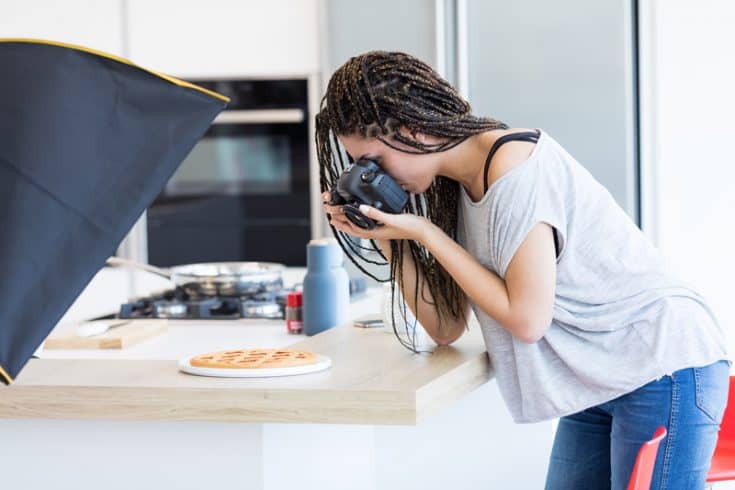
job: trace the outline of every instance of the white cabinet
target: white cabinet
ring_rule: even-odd
[[[246,77],[302,77],[319,72],[319,20],[323,0],[212,0],[206,3],[165,0],[148,1],[142,0],[67,0],[62,2],[54,0],[25,0],[21,2],[0,2],[0,37],[17,37],[47,39],[81,45],[125,57],[147,68],[187,78]]]
[[[76,44],[121,56],[124,55],[123,22],[123,0],[108,0],[104,1],[86,0],[25,0],[21,2],[4,2],[0,4],[0,37],[6,38],[13,37],[44,39]]]
[[[301,76],[318,72],[318,34],[319,0],[212,0],[206,3],[169,0],[127,0],[127,33],[129,58],[143,66],[176,76],[190,78]]]

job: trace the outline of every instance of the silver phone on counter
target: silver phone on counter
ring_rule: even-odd
[[[384,325],[383,319],[373,316],[362,317],[358,318],[353,321],[353,326],[361,328],[372,328],[383,327]]]

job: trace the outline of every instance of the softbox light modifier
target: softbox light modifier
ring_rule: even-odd
[[[0,39],[0,238],[0,381],[10,384],[28,360],[129,231],[228,101],[226,97],[177,79],[136,66],[127,60],[86,48],[56,42],[24,39]]]

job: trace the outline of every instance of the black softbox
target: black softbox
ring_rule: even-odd
[[[182,81],[138,67],[126,60],[85,48],[47,41],[0,38],[0,380],[10,383],[84,288],[114,252],[130,228],[149,205],[216,116],[226,105],[228,98]]]

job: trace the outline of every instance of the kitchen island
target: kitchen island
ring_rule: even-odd
[[[468,487],[501,485],[528,488],[541,486],[553,432],[550,424],[513,425],[498,394],[477,324],[453,345],[436,348],[433,354],[414,354],[404,348],[386,328],[356,328],[349,322],[312,337],[286,333],[282,320],[206,327],[170,321],[167,334],[118,352],[90,351],[43,351],[25,367],[12,386],[0,388],[0,439],[13,442],[0,447],[0,464],[5,481],[34,482],[24,488],[40,488],[61,480],[82,488],[113,470],[115,462],[136,468],[137,476],[118,475],[115,481],[103,481],[107,488],[149,487],[196,488],[214,482],[246,488],[354,488],[358,489]],[[299,348],[330,356],[332,368],[312,374],[275,378],[242,379],[197,377],[178,372],[176,359],[184,354],[250,346]],[[352,317],[380,312],[380,290],[372,290],[352,303]],[[29,472],[28,457],[42,461],[32,467],[54,466],[56,475]],[[530,463],[533,472],[516,473],[517,462]]]
[[[248,379],[201,377],[180,373],[174,360],[32,359],[13,385],[0,391],[0,418],[19,418],[139,420],[194,420],[220,422],[279,422],[385,424],[411,425],[453,403],[490,380],[490,370],[484,348],[476,330],[465,335],[455,345],[439,347],[433,354],[414,354],[399,345],[394,337],[385,333],[383,328],[357,328],[347,324],[304,339],[287,347],[327,355],[333,362],[331,369],[306,375]]]

